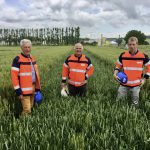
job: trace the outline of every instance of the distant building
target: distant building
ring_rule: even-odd
[[[111,40],[110,45],[117,46],[118,46],[118,43],[116,41],[112,41]]]
[[[101,33],[101,37],[98,42],[98,46],[102,46],[106,45],[107,41],[106,43],[106,37],[104,37]]]
[[[118,39],[116,38],[106,38],[107,41],[111,42],[112,41],[116,41]]]
[[[89,43],[90,44],[94,42],[98,42],[98,39],[87,39],[89,40],[85,40],[84,43]]]
[[[118,45],[116,41],[116,38],[108,38],[104,37],[101,33],[101,37],[98,42],[98,46],[104,46],[109,45],[113,45],[117,46]]]

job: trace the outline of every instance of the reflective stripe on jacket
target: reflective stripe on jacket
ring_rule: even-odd
[[[40,90],[40,79],[37,65],[35,59],[30,54],[30,57],[28,57],[22,53],[16,57],[15,58],[13,61],[11,69],[11,79],[12,83],[17,95],[21,95],[21,94],[25,95],[29,95],[32,94],[33,91],[32,86],[32,70],[31,61],[34,67],[36,79],[35,86],[36,90]]]
[[[143,53],[139,51],[138,51],[133,55],[129,53],[131,52],[126,52],[122,53],[116,63],[116,68],[114,69],[123,70],[124,72],[128,77],[128,82],[125,84],[122,85],[130,86],[132,87],[137,86],[141,84],[141,80],[143,76],[144,73],[144,78],[148,79],[150,75],[150,60],[148,56]]]
[[[66,82],[67,78],[70,85],[71,84],[75,86],[80,86],[84,85],[87,81],[88,78],[93,74],[94,68],[92,64],[90,59],[84,55],[82,54],[83,55],[79,58],[77,57],[73,54],[74,55],[69,56],[66,60],[63,65],[62,76],[62,82]]]

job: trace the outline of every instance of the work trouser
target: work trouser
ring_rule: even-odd
[[[86,95],[87,87],[86,89],[86,84],[83,85],[78,87],[74,86],[75,85],[68,84],[69,94],[71,96],[81,96],[81,97]]]
[[[33,91],[33,93],[29,96],[23,96],[23,99],[21,100],[22,108],[23,108],[21,116],[22,115],[26,115],[31,113],[31,108],[33,107],[34,103],[35,88],[35,84],[32,85]]]
[[[131,97],[133,106],[134,105],[138,105],[139,101],[140,86],[132,87],[128,87],[120,85],[119,89],[118,90],[117,100],[124,98],[126,98],[129,91],[131,92]]]

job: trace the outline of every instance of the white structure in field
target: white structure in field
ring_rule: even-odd
[[[111,41],[110,44],[111,45],[117,46],[119,44],[117,42],[113,41]]]
[[[103,34],[101,34],[101,37],[98,41],[98,46],[104,46],[106,43],[106,37],[103,36]]]

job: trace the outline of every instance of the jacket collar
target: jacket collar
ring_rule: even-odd
[[[75,53],[74,55],[75,57],[79,59],[84,55],[82,53],[80,57],[75,56]]]
[[[130,50],[129,52],[131,55],[135,55],[139,52],[138,48],[137,51],[133,54],[131,54]]]
[[[28,56],[23,53],[21,53],[22,56],[26,58],[31,58],[31,55],[28,55]]]

